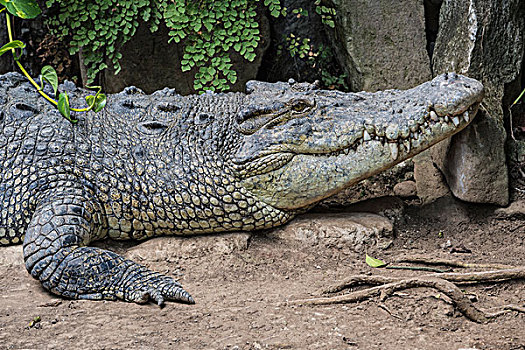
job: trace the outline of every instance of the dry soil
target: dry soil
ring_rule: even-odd
[[[156,270],[178,277],[198,302],[194,305],[168,303],[163,309],[153,304],[139,305],[123,302],[66,300],[46,292],[24,269],[20,246],[0,248],[0,349],[441,349],[525,349],[525,314],[510,312],[487,324],[473,323],[457,312],[447,299],[434,290],[426,289],[407,290],[383,301],[375,299],[356,304],[308,307],[288,305],[286,301],[314,297],[319,289],[357,273],[411,276],[421,272],[372,269],[364,263],[364,252],[357,252],[350,246],[326,244],[322,240],[306,241],[276,237],[266,231],[254,234],[234,234],[218,236],[155,239],[139,244],[107,242],[103,244]],[[407,206],[395,219],[395,239],[388,249],[369,247],[368,254],[389,261],[400,255],[422,255],[463,260],[468,262],[499,263],[514,265],[525,265],[525,217],[519,213],[495,214],[495,207],[471,206],[454,202],[439,202],[429,207]],[[464,287],[465,292],[472,296],[477,307],[487,309],[510,303],[523,305],[525,301],[525,280]]]

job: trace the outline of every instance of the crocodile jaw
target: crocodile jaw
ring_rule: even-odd
[[[363,101],[347,103],[339,110],[328,105],[324,111],[318,111],[301,120],[292,120],[280,128],[269,130],[262,129],[248,138],[238,153],[238,158],[244,161],[240,166],[241,184],[258,199],[279,209],[291,210],[306,207],[364,179],[380,172],[420,152],[463,129],[474,118],[483,95],[483,87],[478,81],[455,75],[449,77],[444,75],[413,89],[404,91],[387,91],[374,94],[363,93]],[[322,93],[317,96],[317,101],[322,101]],[[246,163],[247,154],[252,158]],[[390,105],[386,111],[384,105]]]
[[[475,115],[479,104],[474,104],[465,113],[449,118],[440,117],[438,121],[429,123],[427,128],[421,129],[406,140],[390,141],[383,137],[373,136],[367,141],[363,140],[354,148],[349,148],[329,154],[302,154],[294,155],[292,159],[281,167],[270,172],[245,179],[241,182],[251,193],[264,202],[280,209],[291,210],[306,207],[332,195],[347,187],[351,186],[360,181],[387,169],[415,155],[465,128]]]

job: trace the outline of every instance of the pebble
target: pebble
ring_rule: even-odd
[[[394,189],[394,194],[399,197],[404,198],[413,197],[417,195],[416,183],[413,181],[404,181],[395,185],[393,191]]]

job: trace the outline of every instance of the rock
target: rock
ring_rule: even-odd
[[[519,201],[512,202],[508,207],[504,208],[499,208],[495,210],[495,214],[499,217],[503,218],[520,217],[525,217],[525,200],[517,200]]]
[[[430,63],[426,47],[424,8],[423,1],[415,0],[400,0],[396,1],[384,0],[373,1],[351,0],[333,0],[337,15],[333,46],[338,48],[338,59],[347,72],[351,91],[358,91],[362,90],[373,91],[391,88],[406,89],[431,79]]]
[[[416,184],[414,181],[406,181],[398,183],[394,187],[394,191],[395,195],[400,197],[403,198],[407,198],[412,197],[417,195],[417,191]]]
[[[452,245],[452,244],[451,240],[447,240],[447,241],[441,244],[440,247],[443,249],[447,249],[451,247]]]
[[[461,200],[477,203],[491,203],[505,206],[509,201],[508,178],[504,148],[506,133],[502,123],[483,114],[480,119],[476,118],[468,128],[452,139],[449,150],[445,159],[447,165],[442,168],[452,193]]]
[[[391,244],[393,237],[393,226],[391,221],[380,215],[369,213],[338,213],[334,214],[307,214],[299,217],[285,226],[271,231],[268,236],[285,240],[299,240],[314,245],[322,245],[330,247],[345,248],[358,252],[362,252],[371,247],[386,248]]]
[[[513,86],[520,77],[525,41],[525,3],[521,0],[496,1],[488,0],[469,1],[445,0],[441,8],[440,15],[439,31],[433,55],[433,69],[435,74],[453,71],[468,75],[482,81],[485,87],[485,97],[482,109],[471,126],[462,133],[453,137],[447,152],[438,158],[432,159],[444,173],[454,195],[463,200],[481,203],[507,204],[509,199],[507,169],[504,148],[506,133],[503,125],[504,97],[507,86]]]
[[[416,190],[417,194],[420,199],[422,204],[428,204],[442,197],[450,195],[450,191],[440,170],[437,168],[432,160],[432,151],[440,147],[444,142],[447,146],[449,141],[445,140],[431,149],[423,152],[413,158],[414,160],[414,176],[416,184]]]
[[[247,249],[251,235],[247,233],[229,233],[227,234],[220,234],[184,237],[160,237],[146,241],[125,251],[124,255],[128,258],[135,261],[147,260],[150,261],[163,261],[178,258],[196,258],[211,254],[226,254]]]

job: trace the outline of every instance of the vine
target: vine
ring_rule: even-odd
[[[25,48],[25,44],[19,40],[13,40],[13,31],[11,21],[11,15],[24,19],[31,19],[36,17],[41,14],[41,10],[35,0],[0,0],[0,14],[5,13],[6,22],[9,42],[0,48],[0,56],[11,51],[15,63],[32,85],[36,88],[38,93],[57,108],[63,116],[72,123],[79,122],[71,116],[71,111],[80,112],[86,112],[90,110],[97,112],[104,108],[106,101],[106,96],[101,93],[101,87],[89,87],[98,90],[96,94],[87,96],[86,101],[89,107],[83,108],[71,108],[69,102],[69,98],[66,92],[58,93],[58,79],[57,74],[54,68],[50,66],[44,66],[41,71],[40,85],[32,78],[23,66],[20,61],[22,53],[18,53],[17,50],[21,50]],[[44,80],[52,86],[55,97],[59,94],[56,100],[44,92]]]
[[[322,84],[331,89],[340,89],[347,90],[346,77],[346,73],[340,74],[335,73],[332,64],[334,57],[330,48],[322,44],[317,47],[311,43],[311,39],[297,36],[292,33],[284,38],[284,43],[278,46],[277,55],[285,54],[289,54],[294,60],[299,59],[305,61],[310,67],[316,71]],[[335,18],[336,12],[335,8],[323,5],[322,0],[316,0],[313,5],[313,9],[320,17],[323,24],[330,28],[335,28]],[[310,16],[309,10],[302,8],[296,8],[291,11],[298,19],[304,19]]]
[[[92,83],[98,74],[111,65],[117,75],[121,68],[119,61],[122,57],[120,50],[135,34],[141,22],[145,23],[152,33],[158,31],[160,25],[165,25],[169,30],[169,42],[180,44],[182,49],[181,70],[193,75],[193,86],[196,91],[227,91],[237,80],[238,76],[233,67],[233,55],[237,54],[249,62],[256,60],[256,50],[261,40],[260,26],[258,20],[257,8],[261,3],[273,17],[285,16],[288,10],[278,0],[98,0],[46,0],[46,6],[54,9],[47,22],[53,34],[69,42],[71,55],[81,52],[86,69],[88,83]],[[314,7],[325,25],[333,28],[335,12],[333,8],[323,5],[323,0],[315,0]]]
[[[256,49],[260,41],[260,31],[257,19],[257,3],[262,2],[268,9],[271,15],[276,17],[286,13],[286,8],[282,7],[279,0],[202,0],[198,1],[186,0],[101,0],[96,2],[85,0],[46,0],[46,6],[56,8],[58,13],[47,20],[53,34],[69,40],[71,55],[82,52],[87,69],[88,83],[93,82],[97,74],[108,67],[108,63],[112,64],[116,74],[121,70],[119,61],[122,57],[120,50],[124,44],[133,37],[141,21],[145,22],[152,33],[157,31],[162,22],[169,28],[170,41],[183,44],[182,71],[194,73],[194,88],[198,91],[226,91],[237,81],[237,73],[232,68],[232,54],[236,53],[250,62],[256,59]]]
[[[335,8],[323,5],[322,0],[315,0],[314,4],[316,13],[321,16],[321,19],[322,23],[330,27],[331,28],[335,28],[335,18],[336,12]]]
[[[223,91],[229,88],[229,83],[234,84],[237,79],[237,74],[232,68],[230,49],[236,52],[251,63],[256,57],[255,50],[260,40],[259,24],[256,20],[256,2],[247,0],[232,0],[227,7],[223,1],[216,1],[196,3],[190,2],[186,3],[182,2],[171,3],[166,10],[165,15],[166,25],[172,29],[169,33],[172,40],[178,43],[185,39],[184,52],[181,64],[183,72],[188,71],[195,67],[199,71],[195,74],[194,87],[197,91],[202,89]]]

